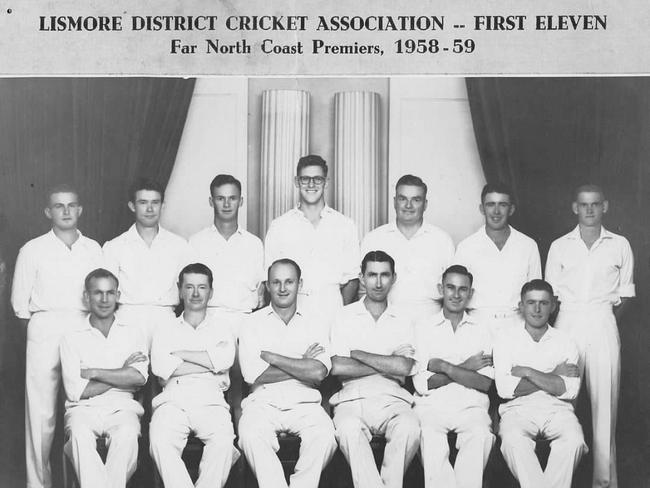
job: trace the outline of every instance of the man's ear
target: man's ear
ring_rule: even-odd
[[[131,212],[135,213],[135,206],[133,202],[131,201],[130,200],[127,204],[127,205]]]

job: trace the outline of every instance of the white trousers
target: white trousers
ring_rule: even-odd
[[[320,317],[323,321],[328,322],[334,318],[343,306],[343,299],[340,290],[339,284],[324,285],[320,288],[311,290],[307,292],[298,293],[298,306],[305,313]]]
[[[404,474],[419,447],[420,435],[420,427],[419,422],[409,403],[401,399],[389,395],[345,402],[335,406],[334,422],[338,441],[342,452],[349,463],[355,488],[402,488]],[[369,443],[373,434],[385,435],[386,443],[380,475],[376,467],[371,447]]]
[[[620,340],[616,321],[610,306],[573,307],[563,302],[555,326],[568,332],[574,339],[580,351],[580,364],[590,401],[591,406],[593,441],[592,451],[593,457],[593,488],[618,488],[616,466],[616,447],[615,440],[618,402],[620,387]]]
[[[425,488],[481,488],[483,483],[483,472],[495,439],[490,429],[491,420],[486,410],[476,407],[450,412],[445,412],[426,406],[416,406],[414,410],[419,419],[421,427],[420,450],[425,479]],[[449,447],[447,433],[456,432],[456,446],[458,452],[453,468],[449,460]]]
[[[502,415],[499,434],[502,440],[501,451],[508,466],[523,488],[570,488],[574,472],[583,454],[587,451],[581,427],[574,413],[568,409],[546,414],[533,407],[529,409],[509,409]],[[551,450],[546,468],[543,472],[535,452],[535,439],[539,434],[551,441]]]
[[[260,488],[280,488],[289,486],[293,488],[317,488],[322,471],[327,465],[336,450],[336,443],[332,421],[319,403],[304,403],[287,410],[282,410],[260,401],[248,401],[245,406],[239,424],[239,444],[256,476]],[[285,432],[299,436],[301,440],[298,461],[287,485],[281,463],[276,454],[280,447],[277,437],[278,432]]]
[[[76,472],[81,488],[124,488],[137,467],[138,445],[138,439],[140,432],[140,423],[136,412],[122,411],[112,412],[107,408],[79,406],[67,410],[65,417],[65,427],[67,440],[64,450],[66,454],[71,460]],[[96,449],[96,439],[102,435],[106,436],[108,451],[105,465]]]
[[[416,324],[424,320],[430,319],[434,316],[441,310],[441,306],[439,302],[435,300],[428,301],[408,302],[399,302],[392,305],[396,308],[396,313],[408,318],[412,322]]]
[[[486,308],[472,310],[470,314],[473,319],[483,326],[488,327],[493,341],[496,341],[501,334],[506,333],[519,326],[523,326],[523,319],[517,310],[508,309]]]
[[[150,351],[153,336],[158,327],[173,320],[175,317],[172,307],[166,306],[138,305],[120,304],[116,314],[117,320],[126,325],[136,327],[141,331],[142,336],[146,341],[147,345]]]
[[[171,403],[165,403],[156,408],[153,414],[150,426],[150,452],[165,486],[172,488],[208,488],[223,487],[227,481],[231,469],[239,457],[239,453],[233,444],[234,434],[230,413],[226,407],[217,405],[201,406],[189,409],[183,409]],[[195,485],[193,484],[181,456],[191,432],[205,444],[199,467],[199,476]]]
[[[59,346],[62,336],[67,332],[81,328],[86,313],[78,311],[59,311],[55,312],[39,312],[33,315],[28,325],[26,355],[25,402],[25,435],[27,488],[52,488],[50,459],[50,455],[55,429],[58,391],[61,383],[61,372]]]

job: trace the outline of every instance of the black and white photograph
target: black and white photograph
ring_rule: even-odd
[[[650,254],[649,206],[650,78],[614,76],[534,77],[380,76],[220,77],[33,77],[0,79],[0,249],[1,253],[0,486],[37,488],[333,487],[645,488],[650,478],[647,301]]]

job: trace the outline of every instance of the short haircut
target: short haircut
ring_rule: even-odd
[[[494,183],[487,183],[483,188],[481,192],[481,203],[483,203],[486,195],[490,193],[496,193],[509,195],[508,196],[511,204],[515,204],[515,197],[513,192],[510,186],[502,182],[496,182]]]
[[[523,301],[525,295],[530,291],[545,291],[549,293],[552,299],[554,296],[554,291],[550,283],[544,280],[540,279],[533,279],[523,285],[520,293],[522,301]]]
[[[49,206],[51,196],[58,193],[71,193],[76,195],[79,202],[81,201],[81,198],[79,192],[76,187],[68,183],[61,183],[51,186],[48,190],[46,196],[46,205]]]
[[[231,184],[236,186],[241,196],[241,182],[237,179],[231,175],[227,174],[219,174],[213,178],[210,184],[210,195],[212,195],[215,189],[219,187],[227,184]]]
[[[84,283],[84,288],[88,293],[90,290],[90,285],[92,280],[107,278],[114,280],[117,289],[119,286],[119,281],[117,277],[113,273],[106,269],[102,268],[97,268],[90,272],[86,277]]]
[[[164,200],[164,191],[162,185],[156,181],[152,179],[145,177],[140,177],[131,184],[129,188],[129,201],[134,202],[135,204],[136,193],[143,190],[154,191],[159,193],[161,197],[161,201]]]
[[[300,158],[297,165],[296,173],[298,176],[303,169],[310,166],[316,166],[321,167],[326,177],[328,173],[328,167],[326,161],[321,157],[317,155],[308,155]]]
[[[365,273],[366,267],[369,262],[388,262],[392,273],[395,274],[395,261],[390,255],[385,252],[381,250],[369,251],[363,258],[361,265],[361,274]]]
[[[212,272],[209,267],[202,263],[194,263],[186,265],[179,273],[178,281],[179,287],[183,282],[184,275],[189,274],[201,274],[207,276],[210,288],[214,287],[213,286],[213,276]]]
[[[588,183],[590,184],[584,184],[577,187],[574,192],[574,197],[573,201],[576,202],[580,193],[584,193],[588,192],[599,193],[604,201],[607,199],[604,191],[603,191],[602,187],[596,184]]]
[[[473,276],[466,267],[462,265],[455,264],[450,266],[443,272],[441,280],[443,283],[445,278],[449,274],[457,274],[465,276],[469,279],[470,287],[472,286],[473,282]]]
[[[407,174],[400,177],[397,182],[395,186],[395,191],[396,193],[399,186],[415,186],[423,189],[426,197],[428,189],[426,183],[419,177],[411,174]]]
[[[288,265],[293,266],[296,272],[299,281],[301,277],[301,269],[299,265],[293,260],[289,258],[282,258],[274,261],[269,267],[267,271],[267,278],[270,282],[270,277],[271,269],[276,265],[285,264],[283,265]]]

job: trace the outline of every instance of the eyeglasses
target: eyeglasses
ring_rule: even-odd
[[[326,178],[322,176],[316,176],[312,177],[308,176],[299,176],[298,179],[300,185],[305,186],[309,186],[311,182],[314,186],[322,186],[326,183]]]

